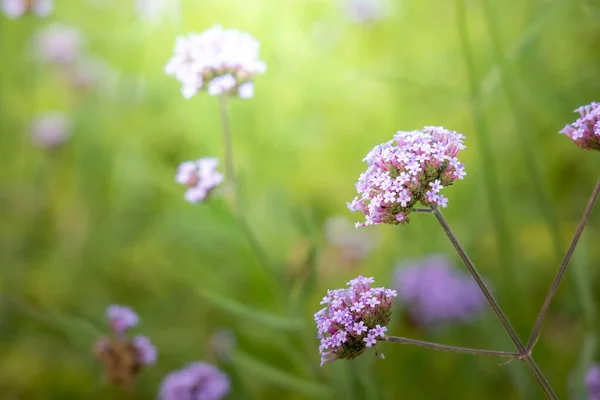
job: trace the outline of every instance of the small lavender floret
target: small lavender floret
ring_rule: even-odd
[[[588,400],[600,400],[600,364],[592,364],[589,368],[586,374],[585,379],[585,384],[588,394]]]
[[[112,305],[107,308],[106,313],[111,325],[113,331],[117,334],[121,334],[123,333],[132,327],[136,326],[139,322],[139,317],[130,307],[116,305]]]
[[[193,33],[177,38],[173,56],[165,67],[165,72],[169,75],[174,76],[182,85],[182,93],[185,98],[189,98],[206,89],[210,95],[219,95],[224,94],[248,98],[253,96],[254,92],[252,81],[255,75],[266,71],[266,64],[259,57],[260,43],[250,35],[235,29],[223,29],[219,24],[199,34]]]
[[[149,338],[145,336],[136,336],[133,340],[133,344],[138,352],[140,362],[145,365],[151,365],[155,363],[157,358],[157,350],[155,346],[151,342]]]
[[[351,211],[361,211],[366,215],[364,223],[356,223],[357,227],[384,223],[391,224],[404,224],[409,222],[409,215],[417,203],[427,207],[435,206],[446,207],[448,199],[440,193],[443,188],[450,185],[457,179],[463,179],[465,175],[464,166],[456,157],[459,151],[465,148],[462,142],[464,135],[440,127],[426,127],[421,130],[408,132],[398,131],[392,140],[377,146],[362,160],[368,163],[367,171],[361,174],[355,186],[359,194],[348,206]]]
[[[480,315],[486,306],[486,301],[475,282],[468,276],[461,273],[453,268],[448,259],[442,256],[431,256],[421,260],[407,262],[397,268],[396,273],[396,288],[399,293],[399,297],[406,305],[410,314],[414,321],[427,327],[436,326],[454,321],[467,322],[472,320]]]
[[[210,157],[206,157],[193,161],[187,161],[180,164],[175,177],[175,181],[188,187],[184,197],[187,201],[193,203],[198,203],[206,199],[213,190],[222,182],[224,177],[217,169],[219,162],[218,158]]]
[[[564,134],[574,141],[576,145],[585,150],[595,150],[600,151],[600,103],[596,102],[591,103],[578,108],[573,112],[577,112],[581,115],[575,122],[566,125],[560,132],[560,133]]]
[[[330,290],[320,303],[326,306],[317,312],[314,316],[318,331],[317,337],[322,340],[319,349],[321,356],[321,364],[339,359],[352,359],[363,353],[366,347],[374,347],[378,340],[384,339],[391,316],[391,306],[393,297],[397,296],[397,291],[381,287],[370,288],[375,279],[358,276],[357,278],[348,282],[349,288],[343,289]]]
[[[226,396],[230,390],[230,381],[227,375],[212,365],[204,362],[194,362],[186,366],[182,369],[169,373],[164,379],[161,385],[159,396],[160,400],[219,400]]]

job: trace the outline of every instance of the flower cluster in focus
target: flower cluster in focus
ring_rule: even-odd
[[[38,17],[46,17],[52,13],[54,6],[53,0],[2,0],[1,7],[6,16],[12,19],[16,19],[21,17],[28,13],[30,13]]]
[[[580,148],[587,150],[596,150],[600,151],[600,103],[596,102],[593,102],[589,104],[579,107],[574,111],[579,113],[580,117],[574,122],[565,126],[560,132],[560,133],[564,134],[574,141]]]
[[[361,174],[355,186],[359,194],[348,206],[351,211],[362,211],[366,216],[364,223],[357,223],[356,227],[383,223],[394,224],[403,224],[409,221],[408,216],[418,202],[425,206],[447,206],[447,198],[441,194],[441,190],[457,179],[462,179],[465,175],[464,166],[456,157],[459,151],[465,148],[462,142],[464,135],[440,127],[426,127],[421,130],[407,132],[401,131],[396,133],[392,140],[377,146],[362,160],[368,163],[367,171]]]
[[[254,93],[253,79],[255,74],[262,73],[266,70],[266,64],[259,59],[259,42],[250,35],[235,29],[223,29],[219,24],[199,34],[194,33],[177,38],[173,56],[165,67],[165,72],[179,80],[182,85],[182,93],[187,99],[206,89],[210,95],[219,95],[223,94],[236,95],[242,98],[252,98]]]
[[[221,399],[227,395],[230,389],[230,382],[227,375],[212,365],[204,362],[195,362],[189,364],[182,369],[172,372],[165,377],[161,385],[159,396],[160,400],[217,400]]]
[[[439,256],[431,256],[421,260],[408,262],[396,269],[395,286],[399,293],[399,297],[407,307],[413,321],[423,326],[430,327],[454,321],[465,322],[472,320],[481,314],[487,304],[475,281],[468,276],[456,271],[445,257]]]
[[[321,356],[321,366],[325,362],[341,359],[352,359],[363,353],[366,347],[373,347],[380,340],[384,338],[390,321],[392,300],[398,293],[394,290],[383,288],[370,288],[375,279],[359,276],[346,284],[350,287],[344,289],[330,290],[320,303],[326,306],[317,312],[314,317],[318,331],[318,337],[321,341],[319,349]]]
[[[187,201],[193,203],[198,203],[206,199],[215,187],[219,185],[223,180],[223,175],[217,169],[219,162],[218,158],[206,157],[193,161],[187,161],[180,164],[177,171],[175,180],[179,183],[187,186],[188,188],[184,196]]]
[[[127,331],[138,324],[140,318],[129,307],[112,305],[107,308],[107,317],[109,321],[112,333],[110,337],[100,339],[95,345],[94,352],[104,365],[105,369],[105,379],[111,384],[129,389],[133,386],[136,377],[144,366],[151,365],[156,362],[157,350],[148,338],[144,336],[136,336],[131,338],[126,335]]]

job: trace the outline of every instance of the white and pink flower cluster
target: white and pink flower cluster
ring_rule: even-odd
[[[54,0],[1,0],[1,7],[7,17],[12,19],[16,19],[21,17],[28,13],[30,13],[38,17],[46,17],[52,13],[54,6]]]
[[[427,206],[437,206],[446,207],[448,199],[440,193],[443,188],[450,185],[457,179],[463,179],[465,175],[464,166],[456,157],[459,151],[465,148],[462,142],[464,136],[456,132],[440,127],[426,127],[420,130],[406,132],[400,131],[395,134],[392,140],[377,146],[362,160],[368,163],[367,171],[361,174],[355,186],[359,194],[348,206],[351,211],[362,211],[366,216],[365,222],[356,224],[357,227],[383,223],[394,224],[403,224],[409,221],[408,215],[417,203]]]
[[[260,43],[249,34],[235,29],[223,29],[219,24],[199,34],[194,33],[177,38],[173,56],[165,67],[165,72],[181,82],[184,97],[189,98],[206,89],[210,95],[219,95],[223,94],[236,95],[242,98],[252,98],[254,93],[253,79],[255,74],[262,73],[266,70],[266,64],[259,59]]]
[[[318,338],[322,340],[319,349],[321,356],[321,364],[339,359],[353,359],[362,353],[366,347],[373,347],[378,341],[384,338],[390,320],[392,299],[397,295],[397,291],[381,287],[377,288],[370,288],[375,279],[358,276],[357,278],[348,282],[349,288],[344,289],[330,290],[320,303],[326,306],[316,313],[314,317],[318,330]]]
[[[564,134],[574,141],[580,148],[587,150],[600,150],[600,103],[596,102],[594,102],[580,107],[574,111],[579,113],[580,117],[574,122],[565,126],[560,132],[560,133]]]
[[[193,203],[198,203],[206,199],[215,187],[219,185],[223,180],[224,176],[217,169],[219,162],[218,158],[210,157],[206,157],[193,161],[187,161],[180,164],[177,171],[175,181],[189,187],[184,196],[187,201]]]

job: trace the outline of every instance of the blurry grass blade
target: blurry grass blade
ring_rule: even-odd
[[[302,394],[311,398],[330,398],[332,394],[331,390],[326,386],[322,384],[301,379],[288,374],[277,367],[267,364],[260,360],[256,359],[249,355],[239,352],[233,356],[234,361],[243,372],[247,374],[252,375],[270,382],[270,383],[290,390],[295,393]]]
[[[68,341],[76,346],[91,348],[95,340],[100,337],[107,334],[87,320],[78,316],[65,314],[58,311],[53,311],[38,309],[15,300],[11,302],[20,310],[35,320],[51,328],[55,329],[66,337]]]
[[[535,19],[528,24],[528,28],[511,50],[507,56],[507,61],[511,62],[519,60],[520,56],[525,53],[541,34],[546,27],[555,21],[554,17],[558,12],[560,8],[559,6],[568,4],[568,2],[563,0],[556,0],[547,4],[545,3],[539,7],[539,12],[535,12]],[[481,81],[482,93],[484,97],[489,97],[496,93],[504,73],[500,65],[496,64],[488,72]]]
[[[258,324],[281,330],[297,330],[303,326],[302,320],[298,318],[291,318],[274,314],[248,306],[233,299],[216,293],[206,289],[202,288],[197,291],[203,298],[222,310],[229,313],[252,321]]]
[[[568,379],[568,390],[569,398],[574,399],[582,399],[586,398],[586,390],[584,386],[585,379],[585,375],[589,366],[593,363],[597,346],[597,340],[594,333],[587,333],[584,338],[583,342],[577,363],[575,367],[572,371]]]

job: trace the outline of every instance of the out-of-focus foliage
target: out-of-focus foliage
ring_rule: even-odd
[[[389,140],[394,132],[439,124],[467,135],[462,157],[468,176],[445,191],[450,203],[444,213],[524,340],[526,338],[596,179],[600,165],[597,153],[582,151],[557,131],[576,117],[572,109],[600,98],[600,6],[591,0],[464,0],[465,14],[459,13],[463,2],[388,0],[383,19],[363,25],[350,21],[338,0],[182,0],[180,10],[157,22],[139,19],[131,0],[108,1],[58,0],[49,18],[28,17],[12,20],[0,15],[0,291],[0,392],[5,399],[155,399],[161,378],[194,359],[214,362],[233,377],[231,399],[267,398],[428,399],[541,399],[541,393],[520,363],[380,343],[387,359],[376,359],[371,351],[350,362],[338,361],[320,367],[313,316],[326,289],[339,287],[358,274],[376,277],[377,282],[391,286],[397,262],[438,252],[455,258],[447,239],[431,215],[416,215],[406,227],[362,227],[376,244],[365,259],[347,258],[324,239],[327,219],[338,214],[357,220],[344,206],[355,195],[354,182],[366,165],[360,160],[376,144]],[[247,31],[261,42],[261,58],[267,62],[267,72],[255,78],[255,98],[230,101],[235,166],[241,187],[243,212],[268,260],[262,258],[221,196],[199,205],[188,204],[173,176],[180,161],[222,155],[218,99],[204,94],[185,101],[176,81],[162,72],[178,34],[207,29],[215,23]],[[597,211],[590,220],[534,353],[560,397],[582,398],[581,383],[586,364],[596,357],[598,263],[600,250],[593,245],[600,223]],[[142,318],[136,331],[149,336],[159,349],[158,363],[142,373],[133,392],[125,393],[102,384],[102,366],[90,355],[94,342],[108,331],[103,309],[112,303],[130,305]],[[54,21],[81,30],[94,85],[74,88],[61,70],[39,63],[32,55],[32,35]],[[511,343],[490,313],[476,322],[427,333],[409,324],[398,305],[387,333],[462,346],[511,351]],[[72,120],[72,135],[62,146],[49,150],[31,145],[28,128],[38,113],[64,111]],[[235,333],[235,350],[221,361],[209,347],[211,335],[225,327]],[[465,29],[474,71],[469,72],[460,38]],[[494,51],[496,39],[505,58],[503,63]]]

